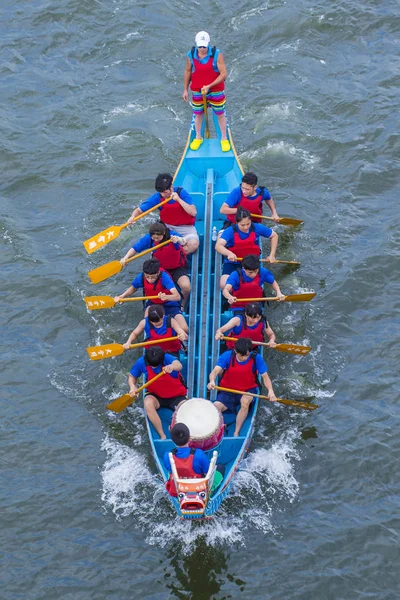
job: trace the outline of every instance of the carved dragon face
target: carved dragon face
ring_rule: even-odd
[[[178,483],[178,490],[177,490],[181,513],[184,515],[203,515],[207,506],[209,494],[207,483],[203,480],[199,480],[198,482],[192,482]]]

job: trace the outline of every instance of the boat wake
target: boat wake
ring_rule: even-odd
[[[107,453],[101,475],[103,488],[101,497],[104,511],[112,511],[118,521],[133,516],[132,523],[142,531],[148,544],[164,548],[178,542],[186,554],[191,553],[200,541],[214,547],[238,545],[246,546],[247,535],[255,530],[268,534],[276,534],[273,522],[274,509],[281,510],[282,501],[293,502],[297,496],[299,487],[295,474],[295,464],[300,458],[295,444],[300,435],[296,427],[282,434],[269,448],[257,448],[248,455],[234,479],[230,495],[221,506],[216,516],[211,521],[185,521],[176,516],[164,491],[164,485],[158,475],[153,475],[147,457],[143,452],[120,443],[106,434],[101,449]]]

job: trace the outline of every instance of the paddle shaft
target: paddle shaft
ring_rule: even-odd
[[[251,213],[251,217],[253,217],[271,221],[273,221],[279,224],[284,225],[290,225],[294,226],[302,224],[303,222],[302,220],[285,217],[279,218],[279,220],[277,221],[271,217]]]
[[[109,404],[107,405],[107,409],[111,410],[118,413],[125,409],[134,402],[135,398],[142,390],[146,388],[157,380],[166,373],[163,369],[160,373],[137,389],[134,397],[130,396],[130,394],[126,394],[118,398]]]
[[[157,245],[143,251],[126,260],[125,263],[126,264],[149,253],[154,251],[172,242],[172,241],[173,240],[169,239]]]
[[[285,260],[275,259],[274,263],[272,263],[267,259],[259,258],[260,262],[267,263],[271,265],[277,263],[283,264],[287,264],[300,265],[300,262],[296,261],[289,261]],[[238,261],[242,261],[244,259],[240,257],[236,257]]]
[[[171,198],[169,198],[162,201],[153,207],[141,213],[141,214],[134,218],[133,224],[134,223],[141,219],[155,210],[159,208],[171,200]]]
[[[205,137],[208,138],[210,137],[209,125],[208,112],[207,101],[205,92],[202,92],[203,100],[204,111],[205,117]]]
[[[307,354],[311,348],[307,346],[303,346],[294,344],[277,344],[274,346],[270,346],[269,343],[251,340],[254,345],[264,346],[277,351],[285,352],[298,355],[301,354]],[[237,341],[239,338],[224,336],[222,336],[221,340],[228,341]]]
[[[276,401],[281,404],[295,406],[306,409],[311,410],[318,408],[318,406],[312,404],[301,402],[293,401],[285,399],[277,398]],[[269,400],[268,396],[263,395],[259,394],[249,393],[251,392],[237,390],[223,387],[215,385],[215,389],[232,393],[243,395],[245,394],[252,397],[257,397],[263,399]]]

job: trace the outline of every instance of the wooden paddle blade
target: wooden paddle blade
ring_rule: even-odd
[[[109,308],[113,308],[116,304],[113,298],[109,296],[93,296],[89,297],[85,297],[84,299],[86,303],[86,307],[90,310],[96,310]]]
[[[296,407],[308,410],[314,410],[318,408],[318,405],[303,402],[299,401],[295,401],[286,399],[277,398],[277,402],[281,403],[282,404]]]
[[[279,219],[278,223],[282,225],[295,226],[297,226],[303,224],[304,222],[305,221],[291,218],[286,218],[284,217]]]
[[[119,413],[129,406],[137,399],[136,397],[132,397],[128,394],[126,394],[122,396],[113,401],[105,407],[108,409],[113,411],[114,412]]]
[[[305,355],[309,353],[312,347],[293,344],[280,343],[282,344],[276,344],[276,345],[273,349],[278,351],[292,354],[297,355]]]
[[[89,347],[86,349],[90,359],[93,360],[100,360],[111,357],[116,356],[123,354],[125,350],[122,344],[112,343],[112,344],[96,346],[94,347]]]
[[[115,225],[110,227],[87,240],[83,242],[83,244],[88,254],[90,254],[98,250],[106,245],[110,242],[117,238],[122,230],[130,224],[126,223],[120,226]]]
[[[312,300],[316,295],[315,291],[311,293],[294,294],[285,296],[285,302],[306,302]]]
[[[93,284],[97,284],[120,272],[123,267],[119,261],[112,261],[96,268],[88,272],[88,276]]]

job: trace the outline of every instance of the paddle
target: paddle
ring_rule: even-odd
[[[113,298],[109,296],[93,296],[89,297],[85,297],[84,300],[86,304],[87,309],[92,310],[96,310],[109,308],[113,308],[117,304]],[[140,296],[142,297],[127,298],[123,298],[118,302],[129,302],[144,301],[158,298],[158,296]]]
[[[132,261],[158,249],[170,243],[173,240],[169,239],[140,253],[136,254],[132,257],[127,260],[123,266],[120,261],[112,261],[96,268],[88,272],[88,275],[92,283],[95,284],[99,283],[118,273],[122,270],[125,265]]]
[[[285,343],[278,344],[274,347],[270,347],[268,343],[264,342],[254,341],[252,340],[253,344],[256,345],[265,346],[278,351],[297,355],[301,354],[302,355],[306,355],[311,349],[312,347],[293,344],[283,344]],[[220,339],[230,341],[237,341],[239,338],[224,336]]]
[[[151,212],[155,210],[171,200],[169,199],[164,200],[155,206],[135,217],[133,223],[127,222],[119,226],[117,225],[112,226],[102,231],[96,235],[89,239],[83,242],[83,244],[88,254],[90,254],[100,249],[118,237],[123,229],[139,220]]]
[[[208,110],[206,97],[206,93],[204,92],[202,92],[203,100],[204,111],[205,117],[205,124],[206,122],[205,129],[205,138],[209,138],[210,136],[209,125],[208,114]]]
[[[319,407],[316,405],[304,402],[296,401],[285,399],[278,398],[275,400],[279,403],[309,410],[314,410]],[[254,397],[260,397],[258,398],[269,400],[268,396],[257,394],[252,393],[223,387],[215,385],[215,389],[222,391],[224,391],[242,395],[245,394]]]
[[[276,263],[294,265],[300,265],[301,263],[296,261],[292,261],[282,260],[277,259],[272,263],[266,259],[262,259],[261,257],[260,262],[267,263],[271,265],[275,264]],[[238,257],[237,259],[238,261],[242,261],[244,259]]]
[[[90,359],[93,360],[101,360],[105,358],[122,355],[125,351],[125,349],[122,344],[114,343],[109,344],[92,347],[89,347],[86,349]],[[156,340],[147,341],[140,343],[132,344],[131,343],[129,347],[130,349],[155,345],[179,339],[177,335],[172,337],[163,338]]]
[[[309,293],[295,294],[285,296],[284,300],[281,300],[281,302],[304,302],[309,301],[315,297],[316,293],[314,291]],[[274,296],[274,297],[249,298],[240,298],[240,302],[256,302],[275,301],[279,301],[279,297]]]
[[[295,226],[302,224],[305,221],[296,219],[290,218],[284,218],[286,217],[281,218],[280,217],[278,221],[276,221],[271,217],[260,215],[252,214],[251,212],[251,216],[254,217],[272,221],[282,225]]]
[[[126,394],[116,399],[106,406],[106,408],[115,412],[118,413],[122,411],[129,406],[134,402],[139,392],[146,388],[166,373],[163,369],[160,373],[153,378],[137,389],[135,396],[133,398],[130,394]]]

